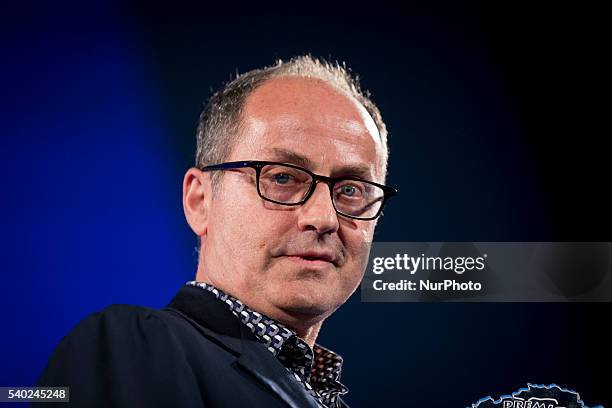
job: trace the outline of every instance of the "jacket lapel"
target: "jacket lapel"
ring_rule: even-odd
[[[184,285],[167,307],[162,309],[179,315],[192,323],[193,326],[205,336],[238,356],[237,362],[240,367],[248,372],[270,390],[284,400],[290,407],[304,407],[319,408],[318,404],[306,390],[278,360],[260,343],[252,332],[220,301],[211,293],[196,287]]]
[[[167,307],[162,309],[179,315],[183,318],[191,323],[199,332],[219,345],[237,355],[241,352],[242,344],[240,327],[241,323],[232,313],[228,307],[220,301],[212,294],[200,288],[187,285],[184,285],[179,291]]]
[[[306,407],[319,408],[320,406],[315,400],[306,390],[276,358],[273,354],[268,351],[263,345],[256,340],[249,340],[244,336],[242,346],[242,352],[237,361],[239,365],[248,371],[256,378],[270,389],[276,393],[292,407]],[[250,332],[245,326],[242,332]]]

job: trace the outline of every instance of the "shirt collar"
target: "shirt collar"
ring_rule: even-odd
[[[198,287],[211,293],[219,300],[228,306],[234,315],[251,330],[255,337],[289,369],[297,373],[304,379],[312,384],[313,388],[319,389],[322,394],[332,390],[341,395],[347,393],[348,389],[339,382],[343,362],[343,358],[336,353],[316,343],[312,348],[293,331],[281,323],[265,315],[250,308],[238,299],[205,282],[189,281],[187,285]]]

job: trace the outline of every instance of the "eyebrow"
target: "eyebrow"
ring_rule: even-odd
[[[272,148],[271,150],[276,160],[296,165],[310,169],[314,167],[312,162],[309,158],[291,150],[280,148]],[[369,180],[372,176],[371,167],[365,164],[349,164],[351,165],[342,166],[332,170],[332,177],[339,175],[342,176],[353,176]]]

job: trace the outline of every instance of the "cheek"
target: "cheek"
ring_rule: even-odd
[[[346,228],[342,234],[342,239],[348,253],[356,260],[363,260],[364,254],[367,257],[368,250],[372,242],[374,229],[372,224],[357,224],[357,226],[352,228]],[[364,223],[364,221],[359,222]]]
[[[269,261],[270,249],[277,245],[285,230],[288,222],[287,217],[283,217],[284,213],[267,209],[259,202],[259,198],[233,197],[231,192],[219,196],[217,202],[213,205],[211,213],[211,236],[221,237],[218,244],[226,256],[234,260],[235,267],[259,271],[266,268]]]
[[[367,225],[360,228],[354,229],[345,234],[345,244],[349,261],[347,267],[350,267],[350,275],[352,280],[360,281],[368,261],[369,251],[373,236],[373,227]]]

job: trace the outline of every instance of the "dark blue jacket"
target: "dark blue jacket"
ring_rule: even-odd
[[[196,287],[184,286],[167,307],[160,310],[130,305],[113,305],[86,318],[60,342],[38,382],[39,386],[70,386],[70,404],[57,404],[62,407],[212,407],[270,407],[319,407],[315,401],[267,348],[255,338],[252,332],[235,317],[228,308],[211,294]]]

